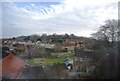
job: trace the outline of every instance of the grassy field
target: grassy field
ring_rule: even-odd
[[[67,53],[63,55],[66,56],[70,56],[71,57],[75,55],[72,53]]]
[[[56,64],[60,64],[64,63],[65,59],[63,58],[33,58],[28,60],[29,64],[37,66],[50,65]]]

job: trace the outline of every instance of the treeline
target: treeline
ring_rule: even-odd
[[[67,39],[72,39],[79,40],[77,39],[84,40],[88,40],[91,38],[81,37],[77,36],[73,34],[70,34],[70,35],[66,33],[64,34],[55,34],[49,35],[45,34],[39,35],[35,34],[27,36],[25,36],[15,37],[17,38],[13,37],[13,40],[24,41],[26,41],[30,40],[34,42],[40,41],[45,42],[57,43],[61,43],[65,41]]]

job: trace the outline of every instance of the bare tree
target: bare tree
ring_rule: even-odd
[[[106,40],[110,42],[117,41],[118,39],[117,40],[118,34],[118,21],[113,19],[111,20],[109,20],[105,21],[105,24],[101,26],[97,32],[92,34],[92,35],[95,39],[102,40]]]
[[[103,64],[98,64],[99,66],[98,68],[102,71],[98,71],[102,74],[101,77],[108,78],[106,77],[111,78],[116,78],[118,75],[118,62],[119,64],[118,59],[118,51],[117,53],[118,49],[117,43],[119,40],[119,24],[120,24],[118,20],[111,19],[113,20],[109,20],[105,21],[105,24],[99,27],[99,30],[95,33],[92,34],[93,38],[98,39],[96,40],[100,40],[98,42],[98,46],[101,47],[97,49],[99,49],[99,52],[103,52],[101,56],[102,59],[105,55],[106,55],[107,60],[105,59],[104,58],[102,62],[99,62]],[[107,68],[107,70],[101,69],[103,68]],[[94,45],[95,47],[97,46],[95,45]],[[100,41],[101,40],[103,41]],[[101,73],[102,72],[104,73]]]

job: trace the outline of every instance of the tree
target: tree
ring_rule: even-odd
[[[28,41],[30,38],[30,36],[27,36],[23,39],[26,41]]]
[[[119,40],[118,39],[119,26],[118,26],[120,23],[119,24],[118,20],[117,20],[111,19],[113,20],[109,20],[105,21],[105,24],[101,26],[100,26],[99,30],[95,33],[92,34],[93,38],[97,39],[99,41],[95,42],[97,43],[93,45],[94,47],[95,48],[101,52],[100,58],[101,56],[102,62],[101,60],[99,64],[98,62],[98,66],[97,69],[99,69],[99,72],[100,76],[98,77],[111,78],[115,78],[117,77],[118,67],[118,53],[116,52],[117,50],[117,45],[116,45]],[[107,60],[102,58],[105,56],[106,56]]]
[[[13,36],[13,40],[16,40],[15,36],[14,38]]]
[[[42,41],[41,38],[38,38],[37,41]]]
[[[46,43],[47,35],[48,34],[42,34],[41,38],[44,43]]]
[[[64,39],[70,38],[68,37],[70,36],[66,33],[65,32]]]
[[[111,20],[109,20],[105,21],[105,24],[101,26],[97,32],[92,34],[92,36],[96,39],[101,40],[105,40],[111,42],[117,41],[118,39],[117,40],[118,34],[118,21],[113,19]]]
[[[75,35],[74,34],[70,34],[70,37],[74,39],[75,37]]]

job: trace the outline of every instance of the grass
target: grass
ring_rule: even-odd
[[[31,58],[33,59],[29,59],[28,63],[29,61],[29,64],[37,66],[50,65],[56,64],[60,64],[64,63],[65,59],[63,58]]]
[[[71,57],[75,55],[72,53],[67,53],[63,55],[66,56],[70,56]]]

